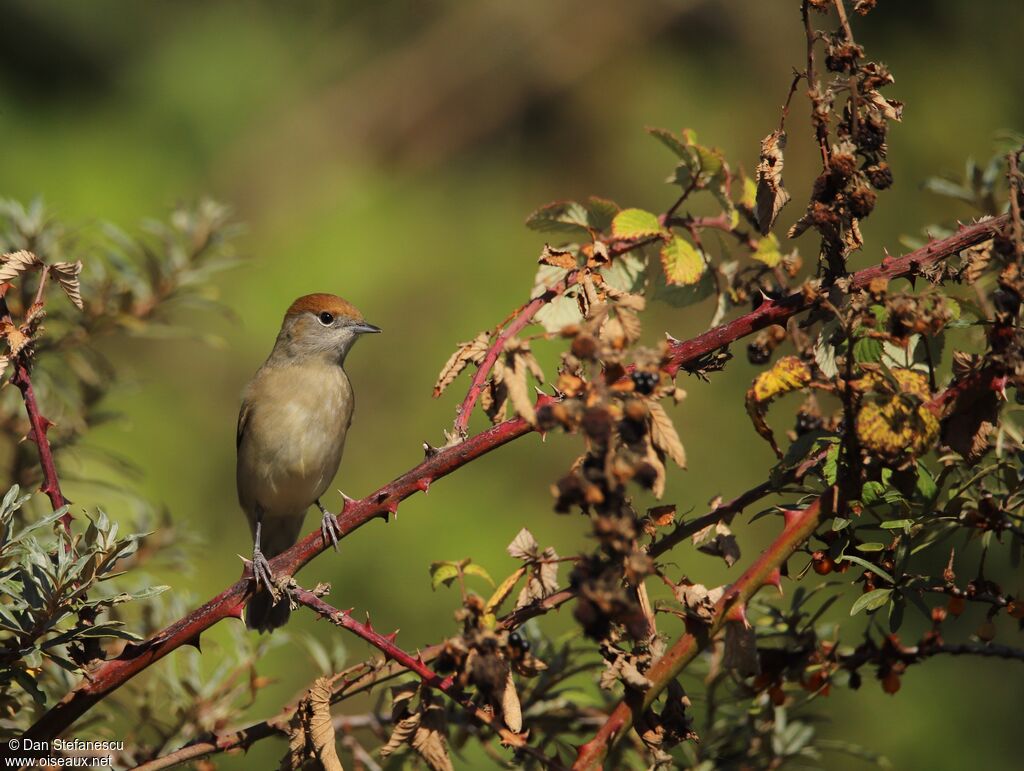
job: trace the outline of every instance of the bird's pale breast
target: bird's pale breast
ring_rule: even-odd
[[[252,406],[246,416],[238,450],[238,488],[242,504],[251,514],[258,505],[267,519],[304,514],[307,508],[323,494],[338,470],[353,409],[353,397],[350,383],[342,368],[332,364],[303,364],[263,367],[246,389],[245,402]]]

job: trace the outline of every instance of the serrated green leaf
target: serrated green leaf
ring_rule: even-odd
[[[883,343],[879,339],[868,337],[860,337],[854,342],[853,351],[854,359],[859,363],[876,363],[881,361],[883,352]]]
[[[853,616],[863,610],[868,611],[872,611],[882,607],[888,602],[893,590],[886,588],[872,590],[862,595],[855,601],[850,611],[850,615]]]
[[[626,239],[638,239],[661,234],[663,230],[655,214],[638,208],[629,208],[622,210],[616,214],[612,222],[612,232],[615,237]]]
[[[678,286],[692,286],[698,283],[705,272],[706,264],[703,254],[694,246],[684,239],[678,236],[673,236],[671,240],[662,247],[660,254],[666,284]]]

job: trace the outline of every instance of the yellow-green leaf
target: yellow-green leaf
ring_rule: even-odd
[[[655,214],[638,208],[629,208],[621,211],[615,216],[612,222],[612,229],[613,235],[619,238],[640,238],[661,234],[662,228]]]
[[[758,241],[757,246],[752,256],[770,268],[773,268],[779,264],[782,258],[779,241],[773,232]]]
[[[706,266],[703,254],[695,247],[684,239],[674,235],[672,239],[661,248],[661,258],[666,284],[688,286],[698,283],[705,270]]]

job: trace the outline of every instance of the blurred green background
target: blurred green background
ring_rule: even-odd
[[[116,354],[135,384],[115,398],[126,419],[93,435],[93,443],[128,455],[145,471],[138,487],[200,541],[197,558],[164,577],[178,595],[201,601],[240,575],[237,554],[251,551],[248,531],[235,501],[233,441],[240,389],[271,348],[283,311],[295,296],[313,291],[340,292],[386,333],[360,343],[347,364],[359,401],[338,487],[362,497],[420,460],[422,440],[440,443],[466,381],[435,402],[429,395],[437,370],[457,344],[498,321],[528,296],[542,238],[521,226],[526,213],[548,200],[598,194],[628,205],[663,210],[674,194],[663,182],[672,158],[643,132],[644,126],[689,127],[749,171],[756,165],[759,139],[775,127],[794,67],[803,66],[803,35],[796,0],[483,2],[148,2],[4,0],[0,69],[0,194],[26,200],[40,193],[60,215],[87,226],[102,218],[128,227],[205,193],[232,205],[249,228],[240,246],[251,261],[220,280],[221,297],[238,318],[203,317],[195,321],[226,340],[222,349],[185,341],[139,343]],[[882,3],[866,21],[854,18],[857,40],[896,74],[888,95],[906,102],[904,122],[889,134],[896,184],[864,225],[866,262],[900,250],[899,235],[969,212],[918,190],[927,175],[961,168],[967,155],[988,159],[996,129],[1024,127],[1024,70],[1014,65],[1024,18],[1020,1]],[[371,609],[378,628],[401,627],[406,648],[428,644],[453,631],[454,591],[430,591],[427,570],[431,560],[472,556],[499,578],[514,567],[503,549],[523,524],[564,555],[588,547],[581,519],[553,515],[548,486],[573,458],[574,440],[530,436],[486,457],[403,505],[396,525],[371,524],[302,572],[303,581],[330,580],[338,606]],[[1024,676],[1018,664],[984,660],[934,660],[909,672],[897,697],[887,697],[870,677],[859,693],[832,691],[824,732],[884,752],[898,768],[1013,768]],[[689,472],[672,474],[666,500],[699,510],[716,494],[730,496],[761,480],[773,457],[748,424],[741,398],[753,372],[737,346],[737,359],[710,384],[682,381],[690,397],[673,412],[689,455]],[[798,216],[817,169],[804,102],[798,94],[792,109],[786,178],[795,200],[780,218],[784,229]],[[265,672],[277,679],[242,719],[268,717],[316,674],[314,665],[287,645],[264,658]],[[683,312],[657,308],[646,318],[645,335],[653,343],[666,331],[681,339],[703,330],[713,310],[706,305]],[[245,757],[218,757],[218,766],[231,769],[273,766],[285,744],[263,741]],[[683,551],[687,572],[710,585],[730,578],[715,560]],[[118,507],[103,490],[83,486],[69,490],[77,505]],[[775,525],[738,526],[748,556]],[[337,633],[297,613],[290,627],[332,640]],[[220,627],[203,639],[210,658],[231,638]],[[568,611],[544,623],[551,631],[571,628]],[[368,653],[360,643],[346,639],[352,662]],[[838,755],[828,767],[864,767]],[[800,244],[806,259],[815,249],[809,236]]]

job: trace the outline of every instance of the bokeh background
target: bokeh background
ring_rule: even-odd
[[[497,322],[528,295],[542,239],[521,222],[540,203],[594,193],[657,211],[671,202],[670,156],[642,130],[647,125],[694,129],[738,166],[755,167],[759,139],[775,127],[794,67],[803,66],[803,37],[796,0],[602,0],[438,2],[151,2],[4,0],[0,56],[0,195],[26,200],[40,194],[61,215],[86,227],[107,219],[127,227],[206,193],[231,205],[248,228],[239,246],[250,260],[218,281],[221,298],[235,317],[200,316],[190,321],[225,341],[219,348],[186,340],[147,342],[114,353],[133,383],[115,396],[124,419],[93,434],[93,444],[130,456],[145,474],[131,484],[197,538],[196,557],[163,576],[177,596],[203,600],[235,578],[252,544],[235,500],[233,440],[240,388],[270,350],[283,311],[295,296],[312,291],[340,292],[386,332],[358,345],[348,363],[359,403],[338,487],[363,496],[421,459],[421,441],[441,442],[464,381],[438,401],[429,397],[435,375],[456,343]],[[1015,0],[882,3],[866,21],[854,20],[857,39],[897,77],[888,94],[906,102],[905,121],[889,135],[896,182],[864,225],[867,261],[900,249],[900,236],[970,211],[918,190],[929,174],[962,168],[966,156],[988,159],[997,129],[1024,127],[1024,70],[1014,65],[1024,23],[1024,5]],[[564,555],[588,547],[581,519],[553,515],[548,487],[572,457],[574,441],[533,436],[494,453],[403,505],[396,525],[373,523],[304,570],[302,579],[332,581],[336,604],[371,610],[378,628],[400,627],[407,648],[431,643],[450,632],[455,593],[429,587],[429,562],[472,556],[498,578],[514,568],[503,549],[523,524]],[[899,768],[1017,768],[1023,671],[1015,662],[937,659],[909,672],[897,697],[886,696],[870,678],[858,693],[833,691],[823,732],[880,750]],[[754,371],[740,354],[711,385],[688,379],[689,398],[673,412],[689,455],[689,471],[673,474],[666,497],[686,511],[759,482],[773,458],[745,417],[741,397]],[[284,644],[262,660],[265,673],[277,679],[241,719],[269,716],[317,673],[311,660]],[[780,218],[785,228],[799,215],[816,162],[802,99],[795,100],[785,175],[795,201]],[[713,310],[706,305],[684,311],[656,308],[646,319],[645,337],[689,336],[703,330]],[[226,770],[275,765],[284,742],[267,740],[244,757],[217,758]],[[117,517],[128,504],[94,485],[69,490],[80,506],[104,505]],[[710,584],[730,579],[713,559],[682,552],[687,572]],[[748,556],[774,527],[764,521],[737,527]],[[328,640],[337,633],[298,614],[291,626]],[[220,627],[203,639],[208,658],[232,638]],[[554,632],[572,628],[568,612],[544,622]],[[346,640],[352,662],[368,653],[360,643]],[[828,768],[865,767],[834,755]],[[483,758],[469,755],[463,767],[487,767]]]

